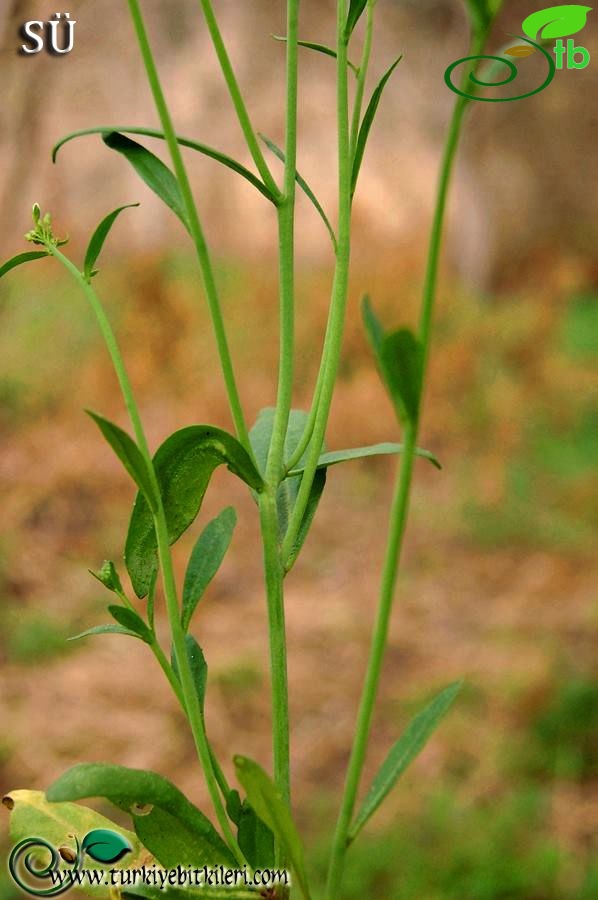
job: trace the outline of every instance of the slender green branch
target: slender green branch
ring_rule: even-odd
[[[285,467],[285,474],[287,474],[298,465],[304,454],[310,442],[314,430],[317,410],[321,393],[321,384],[323,377],[324,369],[324,365],[322,364],[319,371],[312,402],[311,409],[300,440],[295,450],[291,456]]]
[[[284,195],[278,209],[280,285],[280,351],[278,393],[266,470],[267,491],[260,498],[260,520],[262,533],[268,614],[271,665],[274,779],[283,797],[290,803],[290,739],[286,635],[284,604],[284,571],[281,563],[278,528],[277,491],[283,474],[285,442],[291,408],[294,365],[295,271],[295,214],[297,135],[298,55],[299,0],[287,0],[286,130],[285,145]],[[282,849],[277,841],[276,853],[277,865],[284,864]]]
[[[339,204],[338,245],[329,320],[323,353],[323,369],[319,387],[319,399],[314,420],[313,432],[308,449],[306,464],[298,495],[283,544],[282,559],[287,560],[297,539],[310,494],[324,440],[340,358],[348,293],[351,240],[351,174],[347,54],[348,50],[344,33],[347,14],[347,0],[339,0],[337,26],[337,92]]]
[[[161,646],[154,629],[151,619],[149,623],[152,631],[153,637],[150,647],[182,709],[186,713],[185,701],[180,684],[172,665],[167,658]],[[215,755],[211,750],[212,762],[214,773],[224,799],[226,800],[230,793],[230,787]],[[137,613],[136,608],[124,592],[119,590],[117,594],[122,603],[133,612]]]
[[[299,0],[287,0],[287,53],[286,80],[287,86],[284,185],[284,195],[278,210],[279,232],[280,324],[280,343],[278,393],[266,474],[268,483],[278,486],[282,476],[285,440],[292,401],[294,362],[295,293],[295,217],[297,136]]]
[[[174,127],[156,67],[140,5],[138,0],[128,0],[128,4],[154,100],[168,147],[185,206],[190,232],[195,245],[205,291],[218,349],[223,375],[235,428],[240,441],[251,454],[251,448],[236,381],[213,268],[206,240]]]
[[[90,304],[95,315],[114,367],[140,450],[145,459],[158,502],[158,507],[154,519],[167,610],[174,650],[179,672],[182,697],[198,754],[216,814],[224,835],[238,862],[244,866],[245,859],[231,830],[229,821],[220,796],[218,782],[213,768],[211,751],[208,743],[202,714],[187,653],[184,630],[181,625],[179,607],[166,519],[158,481],[149,447],[131,385],[116,338],[99,298],[92,287],[75,265],[53,244],[47,243],[47,250],[57,258],[78,283]]]
[[[368,0],[367,9],[367,14],[366,29],[361,61],[359,66],[351,129],[351,158],[354,158],[361,121],[361,114],[368,71],[372,48],[373,38],[374,18],[374,9],[376,0]]]
[[[200,0],[205,19],[234,107],[249,150],[257,168],[264,182],[275,197],[280,197],[280,191],[273,177],[267,164],[252,124],[237,80],[212,7],[211,0]]]
[[[270,488],[260,496],[260,521],[263,544],[264,562],[268,608],[271,676],[272,684],[274,779],[284,799],[290,801],[290,751],[286,630],[283,585],[284,574],[279,551],[278,521],[276,501],[276,491]],[[278,862],[281,863],[280,848],[277,848]]]
[[[368,0],[366,31],[361,61],[357,73],[357,85],[352,118],[350,145],[350,156],[353,161],[360,125],[364,94],[373,42],[374,12],[376,0]],[[306,450],[314,431],[317,412],[320,401],[323,378],[326,370],[327,354],[323,351],[309,416],[300,441],[286,468],[287,472],[296,466]],[[324,346],[327,350],[329,346],[328,338],[330,321],[329,319]]]
[[[416,429],[411,427],[406,429],[404,442],[390,515],[390,528],[381,583],[379,604],[370,651],[367,673],[363,688],[352,749],[347,772],[342,802],[333,842],[326,894],[327,900],[338,900],[350,827],[368,746],[371,725],[385,651],[398,571],[398,566],[407,519],[416,441]]]
[[[381,583],[378,610],[373,633],[366,676],[362,693],[353,745],[346,776],[344,792],[334,837],[327,886],[327,900],[336,900],[340,892],[349,832],[367,752],[374,709],[383,665],[408,514],[419,425],[418,421],[405,427],[404,448],[396,480],[390,518],[390,526]],[[432,323],[447,198],[467,100],[459,96],[455,104],[447,135],[440,171],[435,211],[431,230],[418,336],[423,349],[422,390],[429,357]],[[474,36],[470,55],[480,54],[486,39],[486,34]]]

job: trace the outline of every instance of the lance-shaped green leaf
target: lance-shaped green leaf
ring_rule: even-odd
[[[271,830],[259,817],[248,802],[244,801],[238,812],[238,841],[240,849],[252,868],[273,868],[275,863],[274,836]]]
[[[249,435],[256,461],[261,471],[265,473],[275,414],[275,410],[269,407],[261,410]],[[287,478],[281,483],[277,496],[277,506],[279,525],[279,533],[282,539],[286,533],[290,517],[298,496],[301,480],[297,478]],[[302,410],[291,410],[285,442],[284,458],[288,461],[292,457],[302,438],[309,416]],[[298,540],[295,547],[293,559],[297,556],[306,537],[324,488],[326,477],[314,479],[308,505],[303,518]],[[297,465],[302,466],[305,461],[305,452]]]
[[[88,281],[96,274],[95,266],[104,244],[111,229],[119,215],[126,209],[138,207],[140,203],[134,203],[121,206],[113,211],[103,219],[96,229],[89,243],[85,258],[83,274]]]
[[[208,675],[208,667],[202,650],[194,637],[188,634],[185,637],[185,644],[195,689],[199,702],[202,713],[204,709]],[[177,661],[173,649],[172,658],[172,664],[175,674],[179,677],[179,670]]]
[[[105,764],[79,764],[65,773],[46,792],[47,799],[52,802],[76,801],[96,797],[103,797],[131,816],[138,838],[163,866],[190,865],[234,865],[234,858],[206,816],[196,807],[168,780],[153,772]]]
[[[289,809],[280,792],[272,780],[258,764],[244,756],[236,756],[234,761],[238,779],[245,790],[249,802],[261,820],[267,825],[284,848],[289,859],[299,887],[305,900],[309,900],[310,896],[306,874],[303,845]]]
[[[337,50],[327,45],[311,41],[299,40],[298,43],[299,46],[322,54],[335,59],[337,58]],[[355,75],[359,74],[359,68],[349,60],[347,60],[348,67],[352,70]],[[274,40],[285,43],[287,42],[287,37],[282,35],[272,35]]]
[[[175,543],[194,521],[199,511],[212,474],[217,467],[224,464],[255,491],[263,490],[263,481],[247,452],[233,436],[218,428],[207,425],[188,426],[174,433],[159,448],[153,461],[165,511],[170,543]],[[141,598],[146,596],[157,568],[157,541],[151,511],[143,493],[139,493],[135,501],[125,548],[125,561],[136,595]]]
[[[593,8],[575,4],[565,4],[542,9],[531,14],[522,22],[522,31],[533,40],[550,40],[572,35],[582,30],[586,26],[588,12]]]
[[[320,467],[316,471],[305,510],[297,536],[296,540],[287,558],[284,562],[285,571],[288,573],[296,561],[304,544],[310,529],[326,484],[327,476],[327,467]],[[287,484],[289,479],[282,483]]]
[[[401,419],[404,423],[408,421],[413,423],[418,420],[422,383],[423,354],[420,342],[409,329],[400,329],[387,335],[384,339],[381,349],[381,364],[386,375],[387,383]]]
[[[351,0],[345,30],[345,41],[348,42],[359,20],[366,8],[367,4],[367,0]]]
[[[405,449],[403,444],[391,442],[384,442],[378,444],[367,446],[327,452],[321,455],[318,461],[318,469],[325,469],[344,462],[376,456],[400,454]],[[441,469],[441,465],[435,456],[429,451],[416,447],[416,455],[431,462],[436,468]],[[295,468],[289,472],[289,478],[303,473],[303,466]]]
[[[98,426],[103,435],[125,467],[150,505],[151,509],[155,511],[157,509],[158,501],[146,460],[132,438],[122,429],[101,416],[88,410],[88,414]]]
[[[105,634],[116,634],[128,636],[141,639],[139,634],[121,625],[113,624],[103,625],[95,626],[67,639],[70,641],[78,640],[86,637]]]
[[[175,213],[188,231],[189,228],[186,210],[178,182],[172,171],[156,156],[140,144],[117,132],[112,132],[102,135],[105,144],[125,157],[148,187]]]
[[[423,353],[420,342],[409,330],[403,329],[387,334],[384,330],[373,309],[370,298],[365,296],[362,306],[363,320],[367,336],[378,365],[381,376],[393,402],[398,417],[403,423],[416,421],[419,413],[423,370]]]
[[[117,623],[130,632],[134,633],[143,641],[150,645],[153,641],[153,635],[151,630],[139,615],[134,611],[126,607],[115,605],[109,605],[108,610]]]
[[[176,135],[176,139],[179,145],[196,151],[220,163],[244,178],[270,201],[276,203],[277,199],[263,182],[253,173],[243,165],[226,154],[210,146],[183,136]],[[127,126],[113,125],[79,130],[68,134],[55,145],[52,152],[52,158],[54,162],[60,149],[67,143],[80,137],[99,134],[103,135],[112,133],[140,135],[161,140],[165,140],[164,132],[155,129],[133,126]]]
[[[375,812],[411,763],[421,751],[448,711],[462,686],[462,682],[458,681],[448,686],[420,713],[413,719],[402,736],[395,744],[378,772],[349,832],[349,840],[352,841]]]
[[[116,842],[131,849],[109,866],[117,870],[126,870],[140,867],[144,864],[149,867],[156,862],[134,833],[114,823],[96,811],[76,803],[49,803],[42,792],[25,790],[15,790],[4,796],[2,802],[10,813],[10,836],[15,845],[35,835],[39,841],[44,841],[61,853],[65,859],[77,859],[77,840],[84,841],[85,837],[103,832],[114,835],[113,848],[116,852]],[[99,900],[108,900],[112,896],[110,887],[102,878],[98,885],[86,885],[85,893]],[[30,885],[36,888],[46,889],[52,885],[49,880]],[[72,870],[72,863],[65,863],[61,868],[65,873]],[[49,854],[41,843],[37,849],[40,854]],[[36,849],[32,844],[29,852],[35,853]],[[102,852],[97,842],[98,856]]]
[[[337,247],[337,239],[333,228],[322,206],[311,188],[299,172],[296,172],[296,182],[313,205],[323,221],[331,239],[334,248],[336,253]],[[268,138],[260,133],[260,138],[278,159],[285,163],[286,157],[284,151]]]
[[[358,135],[353,163],[352,174],[351,195],[353,196],[355,192],[368,140],[378,107],[384,90],[391,76],[403,57],[401,55],[396,59],[383,76],[374,91],[363,118]]]
[[[13,269],[19,266],[48,256],[49,254],[45,251],[29,251],[16,255],[5,262],[0,268],[0,278],[1,278]]]
[[[184,581],[182,607],[182,629],[187,630],[194,612],[206,589],[216,574],[230,545],[237,519],[235,511],[232,507],[228,507],[217,517],[208,524],[198,539],[193,549],[186,572]]]

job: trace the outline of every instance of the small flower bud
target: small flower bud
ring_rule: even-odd
[[[118,573],[114,564],[112,561],[105,561],[99,571],[95,572],[90,570],[92,575],[109,590],[115,593],[123,593],[122,585]]]

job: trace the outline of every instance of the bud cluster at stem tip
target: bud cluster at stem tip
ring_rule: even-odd
[[[25,238],[33,244],[47,247],[51,246],[58,247],[62,246],[68,243],[68,238],[60,239],[54,236],[52,229],[52,222],[50,213],[47,213],[42,217],[39,204],[35,203],[32,209],[32,216],[35,228],[26,233]]]

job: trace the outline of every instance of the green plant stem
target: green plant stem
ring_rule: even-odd
[[[204,16],[235,110],[249,150],[257,168],[264,182],[275,197],[281,198],[280,191],[268,167],[252,124],[217,22],[215,14],[210,0],[199,0]]]
[[[283,475],[285,442],[292,402],[294,362],[295,274],[295,218],[297,130],[299,0],[287,0],[286,120],[284,194],[278,209],[280,285],[280,351],[278,393],[266,470],[267,489],[260,499],[260,519],[262,535],[268,613],[272,698],[272,724],[274,779],[285,801],[290,804],[290,738],[286,633],[284,605],[284,570],[281,562],[278,529],[277,493]],[[282,849],[277,841],[276,852],[277,865],[284,864]]]
[[[410,425],[405,431],[404,448],[399,465],[399,474],[396,480],[390,515],[390,529],[382,576],[378,609],[370,651],[369,661],[358,714],[354,740],[348,767],[341,807],[333,841],[327,887],[327,900],[337,900],[340,890],[350,827],[366,755],[374,709],[386,646],[398,571],[398,565],[406,526],[416,443],[416,429]]]
[[[349,842],[348,836],[364,766],[387,641],[408,514],[419,425],[417,421],[406,425],[403,451],[396,480],[390,516],[390,525],[381,583],[378,609],[372,639],[367,670],[359,708],[354,740],[346,776],[344,791],[332,847],[326,894],[327,900],[337,900],[340,894],[346,852]],[[441,165],[433,221],[430,236],[418,337],[423,349],[422,393],[429,357],[432,325],[447,198],[467,100],[459,96],[455,104],[448,130]],[[469,54],[476,55],[481,53],[487,34],[477,34],[473,40]]]
[[[367,9],[367,14],[366,29],[361,61],[359,66],[351,129],[351,158],[353,159],[355,153],[361,120],[361,114],[366,83],[373,42],[374,12],[375,0],[368,0]]]
[[[283,584],[284,572],[280,556],[276,496],[277,490],[269,487],[260,496],[260,521],[263,546],[269,626],[270,660],[272,691],[272,727],[274,779],[284,799],[290,802],[290,760],[289,715],[286,634]],[[277,860],[281,861],[280,848],[277,848]]]
[[[361,61],[357,74],[357,85],[352,118],[350,145],[350,155],[353,159],[358,138],[364,94],[372,48],[373,38],[374,14],[375,0],[368,0],[366,31]],[[286,467],[287,472],[291,471],[300,461],[311,439],[314,430],[318,406],[320,401],[322,384],[326,367],[326,353],[323,352],[309,416],[300,441]],[[329,343],[325,340],[326,349]]]
[[[75,265],[52,244],[47,244],[48,251],[57,258],[78,283],[90,304],[95,315],[114,367],[139,448],[147,463],[158,505],[154,518],[167,612],[175,655],[179,672],[181,693],[196,747],[211,798],[223,833],[238,862],[244,866],[245,859],[231,830],[228,818],[224,808],[213,766],[201,710],[186,649],[185,634],[180,621],[180,612],[166,520],[160,489],[149,448],[132,388],[116,338],[100,300],[92,287]]]
[[[282,560],[287,560],[296,542],[307,505],[324,440],[341,353],[348,293],[351,241],[351,174],[347,54],[348,50],[344,35],[347,12],[347,0],[339,0],[337,26],[337,109],[338,131],[338,182],[339,186],[338,245],[329,319],[323,352],[323,365],[322,376],[319,380],[319,399],[314,417],[313,430],[307,453],[306,464],[299,491],[282,547]]]
[[[292,400],[294,364],[295,292],[295,209],[296,187],[297,130],[298,72],[298,46],[299,0],[288,0],[287,11],[286,120],[284,183],[284,195],[278,210],[279,245],[280,315],[280,339],[278,393],[266,471],[266,482],[277,487],[283,475],[284,448]]]
[[[236,381],[213,268],[203,229],[167,103],[161,85],[140,6],[138,0],[127,0],[151,90],[184,202],[190,233],[195,246],[213,327],[232,416],[238,438],[248,452],[252,455],[247,429]]]

